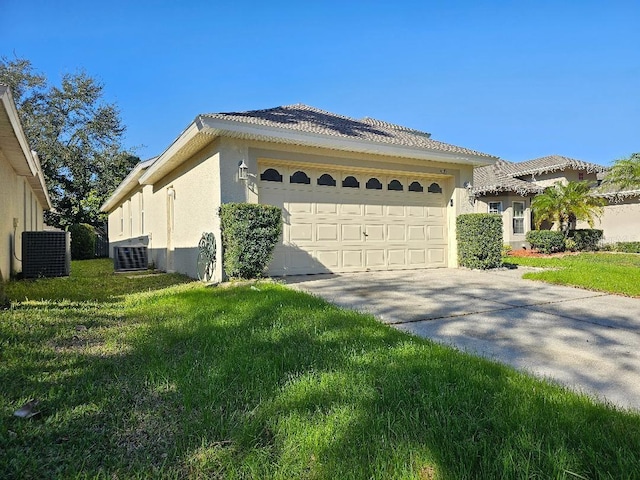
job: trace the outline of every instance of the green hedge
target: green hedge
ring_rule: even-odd
[[[271,259],[273,251],[282,231],[282,213],[280,208],[273,206],[257,204],[237,203],[228,203],[221,206],[219,210],[222,232],[223,252],[223,266],[227,275],[232,278],[253,278],[262,276],[265,269]]]
[[[614,246],[614,251],[618,252],[627,253],[640,253],[640,242],[617,242]]]
[[[559,231],[543,230],[531,230],[526,235],[526,239],[531,246],[531,248],[543,253],[547,254],[564,251],[565,246],[565,238],[563,233]]]
[[[603,230],[595,229],[577,229],[575,230],[570,230],[568,236],[570,238],[575,242],[575,249],[578,251],[594,251],[598,250],[598,245],[603,235]]]
[[[500,267],[502,263],[503,235],[502,224],[502,216],[497,214],[472,213],[474,214],[462,214],[456,218],[456,235],[458,247],[458,261],[461,266],[477,269],[486,269]]]
[[[91,259],[95,258],[95,254],[96,234],[93,226],[86,224],[74,224],[69,227],[69,231],[71,234],[71,256],[73,260],[78,260]]]

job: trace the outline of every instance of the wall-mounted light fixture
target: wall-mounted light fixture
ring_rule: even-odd
[[[453,199],[454,198],[450,199],[450,206],[453,207],[454,203]]]
[[[245,160],[242,160],[238,168],[238,178],[241,180],[246,181],[248,178],[248,167],[244,161]]]

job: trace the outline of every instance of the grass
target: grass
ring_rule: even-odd
[[[636,297],[640,297],[640,255],[634,254],[600,253],[584,253],[576,255],[567,255],[560,257],[541,258],[529,257],[505,257],[506,264],[540,267],[551,269],[539,272],[527,273],[522,278],[543,281],[556,284],[569,285],[596,291],[600,291]]]
[[[610,478],[640,478],[640,414],[615,409],[491,362],[396,331],[371,317],[340,309],[318,299],[273,283],[213,289],[170,275],[129,279],[109,273],[104,262],[73,263],[74,278],[11,283],[7,290],[15,304],[0,315],[0,478],[309,478],[319,479]],[[30,398],[41,399],[41,416],[26,421],[12,417],[12,412]],[[66,299],[60,283],[76,288]],[[124,294],[119,283],[127,281],[132,293]]]

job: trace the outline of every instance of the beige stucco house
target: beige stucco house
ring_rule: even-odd
[[[160,156],[138,165],[103,205],[101,210],[109,213],[109,238],[112,247],[139,244],[148,246],[149,262],[162,270],[182,272],[195,278],[199,240],[203,232],[214,232],[220,258],[221,241],[218,208],[225,202],[250,202],[276,205],[283,209],[283,234],[267,273],[281,275],[443,267],[456,266],[455,219],[460,213],[473,211],[468,188],[472,181],[474,167],[492,164],[497,158],[483,153],[433,140],[430,134],[370,118],[354,119],[299,104],[263,110],[199,115]],[[223,278],[222,265],[218,260],[214,280]],[[246,179],[241,178],[240,166],[248,168]]]
[[[21,234],[26,231],[39,231],[43,229],[43,211],[51,208],[51,202],[37,154],[30,149],[21,125],[14,101],[8,87],[0,84],[0,237],[0,275],[6,280],[9,276],[22,270]]]
[[[474,171],[473,195],[476,199],[475,208],[477,212],[502,214],[504,241],[514,248],[521,248],[528,245],[525,238],[527,232],[533,228],[531,208],[531,199],[556,182],[585,181],[594,184],[594,195],[605,197],[608,201],[601,218],[596,220],[594,227],[604,230],[604,242],[633,241],[640,241],[640,190],[622,192],[614,190],[603,191],[597,188],[607,168],[599,165],[557,155],[553,155],[517,163],[501,160],[492,165],[478,168]],[[577,228],[589,228],[587,224],[578,223]]]

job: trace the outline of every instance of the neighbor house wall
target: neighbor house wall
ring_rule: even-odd
[[[604,234],[603,239],[604,243],[627,242],[632,241],[636,242],[640,241],[640,197],[630,197],[615,203],[612,202],[605,206],[602,217],[594,222],[594,228],[603,230]],[[589,228],[588,224],[582,222],[577,228]]]
[[[531,176],[519,177],[526,181],[530,181],[535,184],[542,187],[548,187],[559,181],[565,184],[570,181],[574,182],[583,181],[587,181],[593,183],[597,183],[597,174],[579,170],[567,169],[567,170],[542,174],[538,174]],[[580,178],[580,174],[582,174],[582,179]]]

